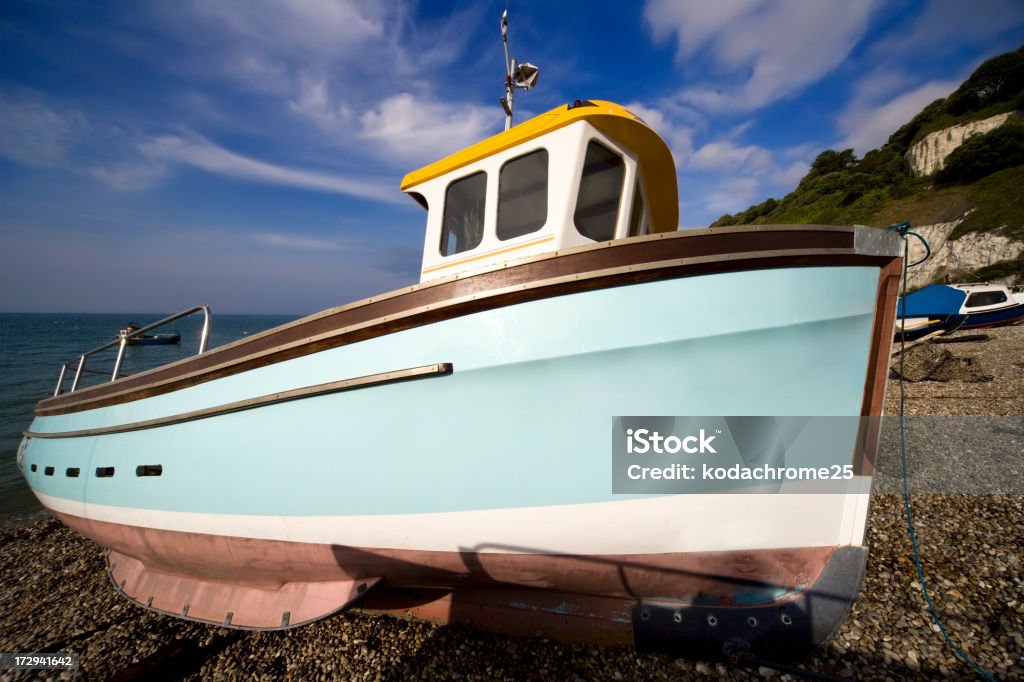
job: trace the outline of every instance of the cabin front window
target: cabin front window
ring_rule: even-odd
[[[1001,291],[984,291],[970,294],[966,302],[965,306],[969,308],[993,305],[1006,302],[1008,300],[1006,294]]]
[[[574,221],[578,231],[583,235],[595,241],[604,241],[613,239],[621,195],[625,169],[623,158],[595,141],[591,141],[587,148],[574,217]]]
[[[543,227],[547,220],[548,192],[548,151],[541,149],[509,161],[501,169],[499,181],[499,194],[497,224],[497,235],[499,240],[508,240],[534,232]]]
[[[632,236],[645,235],[650,233],[650,226],[641,186],[638,178],[634,190],[633,201],[628,232],[628,236]]]
[[[449,185],[446,192],[440,247],[441,256],[449,256],[476,248],[481,243],[483,235],[486,185],[486,173],[481,171],[457,180]]]

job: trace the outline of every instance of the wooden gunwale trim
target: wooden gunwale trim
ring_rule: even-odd
[[[129,432],[183,423],[300,399],[429,377],[450,375],[454,369],[451,363],[436,363],[434,364],[397,370],[319,384],[265,395],[174,415],[112,426],[61,432],[40,432],[27,431],[22,434],[29,438],[52,439],[75,438]]]
[[[861,419],[858,436],[858,448],[853,461],[855,475],[862,476],[872,475],[877,454],[884,403],[884,396],[888,380],[890,353],[886,350],[891,346],[902,268],[902,258],[897,257],[880,270],[868,365],[864,386],[861,415],[870,419]]]
[[[884,397],[888,376],[890,354],[882,349],[891,347],[898,297],[899,284],[902,273],[902,258],[897,258],[881,269],[880,273],[875,317],[872,332],[868,371],[865,383],[865,390],[861,413],[864,416],[881,416],[884,402]]]
[[[257,367],[448,318],[520,302],[581,291],[666,278],[748,269],[825,264],[886,264],[892,257],[858,255],[853,247],[853,228],[824,230],[732,230],[724,234],[717,231],[698,234],[677,233],[604,243],[563,252],[560,257],[546,256],[468,276],[447,278],[327,311],[198,356],[119,380],[41,401],[35,412],[41,416],[80,411],[161,394]],[[674,258],[664,256],[700,254]]]
[[[699,229],[653,234],[595,243],[518,259],[513,263],[500,263],[469,274],[464,273],[446,276],[327,309],[223,345],[209,351],[205,355],[228,353],[238,347],[251,344],[275,335],[356,309],[460,281],[488,275],[561,257],[648,242],[693,238],[739,233],[792,232],[826,232],[849,233],[851,237],[856,228],[847,226],[809,225],[800,226],[758,225]],[[192,362],[196,356],[192,356],[149,370],[132,375],[130,378],[144,377],[152,373]],[[77,394],[104,387],[100,385],[81,389]]]

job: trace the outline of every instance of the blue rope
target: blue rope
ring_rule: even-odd
[[[971,666],[981,677],[990,682],[995,682],[995,678],[977,664],[953,642],[942,623],[929,594],[917,544],[915,531],[912,518],[908,480],[907,453],[905,435],[905,396],[903,375],[906,338],[901,334],[900,355],[900,401],[899,424],[902,465],[904,506],[919,582],[934,623],[939,629],[946,642],[959,658]],[[907,275],[909,268],[924,262],[930,255],[930,248],[926,240],[918,234],[911,231],[909,222],[904,221],[886,228],[899,232],[904,238],[904,251],[902,292],[904,303],[901,320],[905,325],[906,309]],[[924,258],[908,266],[909,242],[906,238],[908,234],[918,238],[925,246],[926,254]]]
[[[906,264],[907,249],[905,247],[904,264],[904,274],[909,267],[914,267],[928,260],[931,253],[930,246],[926,240],[919,234],[910,230],[911,225],[907,220],[888,227],[885,229],[896,231],[904,237],[911,235],[917,238],[923,245],[925,249],[925,254],[923,258],[910,265]],[[904,297],[906,293],[906,281],[904,278]]]

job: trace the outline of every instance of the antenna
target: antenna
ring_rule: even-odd
[[[507,35],[508,31],[508,13],[507,9],[502,13],[501,25],[502,37],[504,49],[506,66],[505,89],[506,96],[501,98],[500,102],[505,113],[505,131],[509,130],[512,125],[515,88],[528,90],[535,87],[539,74],[539,68],[527,62],[519,64],[516,59],[510,57]]]

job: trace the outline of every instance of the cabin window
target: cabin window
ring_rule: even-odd
[[[983,291],[970,294],[965,304],[966,307],[978,307],[999,304],[1007,301],[1007,297],[1004,291]]]
[[[641,186],[638,178],[634,188],[633,203],[630,218],[628,236],[635,236],[650,234],[650,226]]]
[[[578,231],[583,235],[596,241],[604,241],[613,239],[624,177],[624,163],[621,157],[597,142],[591,141],[587,148],[574,217],[574,221]]]
[[[548,151],[541,149],[509,161],[502,167],[499,178],[499,195],[497,225],[497,235],[500,241],[522,236],[538,230],[546,224],[548,188]]]
[[[486,173],[479,172],[450,183],[446,193],[440,249],[441,256],[449,256],[476,248],[481,243],[483,235],[486,183]]]

